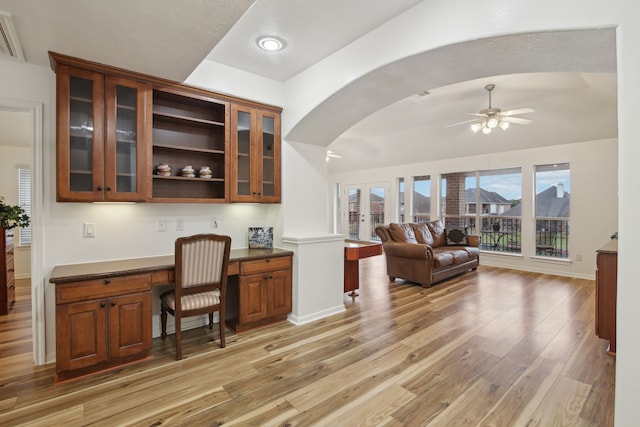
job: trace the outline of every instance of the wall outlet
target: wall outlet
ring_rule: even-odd
[[[175,222],[176,224],[175,228],[177,232],[178,231],[183,231],[184,229],[184,218],[176,218]]]
[[[96,237],[96,224],[94,223],[84,223],[83,226],[83,235],[85,238],[92,237]]]
[[[167,230],[167,220],[165,219],[159,219],[157,224],[157,228],[158,232],[166,232]]]
[[[582,261],[582,255],[583,254],[580,253],[576,254],[576,261]]]

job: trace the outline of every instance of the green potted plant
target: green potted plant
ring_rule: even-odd
[[[22,208],[18,206],[14,206],[6,204],[4,197],[0,196],[0,228],[3,228],[7,230],[12,229],[16,227],[28,227],[30,224],[30,218]]]

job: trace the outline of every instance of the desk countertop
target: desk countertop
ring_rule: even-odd
[[[57,266],[53,269],[49,282],[58,284],[82,280],[92,280],[124,275],[147,273],[162,270],[174,270],[174,255],[159,256],[116,260],[63,265]],[[244,249],[232,249],[230,253],[230,263],[270,257],[280,257],[293,255],[292,251],[275,248],[271,249]]]

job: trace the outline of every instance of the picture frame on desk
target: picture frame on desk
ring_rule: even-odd
[[[273,248],[273,227],[249,227],[248,232],[248,245],[250,249],[259,248]]]

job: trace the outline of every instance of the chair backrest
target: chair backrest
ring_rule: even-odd
[[[231,237],[213,234],[199,234],[186,237],[178,238],[175,243],[175,269],[176,299],[181,295],[191,294],[216,289],[221,289],[221,293],[225,290],[227,275],[231,242]]]

